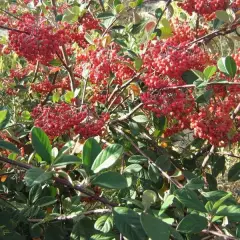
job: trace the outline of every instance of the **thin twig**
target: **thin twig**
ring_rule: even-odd
[[[9,12],[0,8],[0,12],[1,11],[16,19],[20,21],[21,21],[21,19]]]
[[[204,159],[202,164],[202,168],[205,168],[207,163],[212,155],[214,154],[215,146],[213,145],[210,150],[209,152]]]
[[[238,24],[234,25],[231,29],[227,29],[227,28],[214,31],[215,32],[210,33],[195,40],[186,45],[185,47],[189,47],[194,44],[197,43],[205,43],[205,44],[210,41],[214,38],[218,36],[223,36],[231,33],[235,31],[238,26]]]
[[[233,113],[231,117],[233,119],[235,119],[237,115],[240,111],[240,102],[238,105],[233,112]]]
[[[96,195],[92,192],[84,187],[80,185],[73,185],[68,181],[64,179],[55,177],[54,179],[56,183],[67,186],[67,187],[78,191],[83,193],[104,204],[108,206],[113,207],[117,206],[118,204],[111,202],[105,198]],[[12,165],[20,167],[24,169],[29,169],[34,168],[33,166],[25,163],[13,160],[3,157],[0,156],[0,161],[3,162],[8,163]]]
[[[0,25],[0,29],[4,29],[9,31],[13,31],[21,33],[26,33],[24,34],[30,35],[30,33],[25,31],[17,30],[19,29],[12,28],[5,26]]]
[[[96,210],[91,210],[84,212],[83,212],[79,214],[63,215],[57,217],[53,219],[50,220],[52,221],[61,221],[70,220],[80,215],[86,215],[84,216],[103,214],[110,213],[112,212],[111,209],[94,209]],[[46,219],[37,219],[29,218],[28,221],[33,223],[37,223],[42,221],[43,222],[48,220]]]
[[[111,94],[108,98],[106,104],[107,105],[112,99],[117,92],[121,92],[125,89],[134,81],[139,77],[140,77],[142,73],[137,73],[139,74],[134,75],[132,78],[127,81],[121,86],[117,85]],[[112,102],[116,100],[115,99],[109,104],[112,105]]]
[[[209,230],[202,230],[202,233],[211,234],[215,236],[218,236],[224,238],[222,239],[231,240],[236,240],[236,238],[235,237],[226,235],[215,231]]]
[[[39,61],[37,61],[34,71],[34,74],[32,82],[33,84],[37,78],[37,74],[39,70]]]
[[[115,123],[127,120],[129,118],[138,110],[143,106],[143,103],[141,103],[137,105],[132,111],[125,115],[117,119],[112,121],[109,123],[110,125]]]

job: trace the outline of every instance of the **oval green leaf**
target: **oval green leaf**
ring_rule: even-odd
[[[123,147],[119,144],[114,144],[110,146],[109,146],[105,149],[101,151],[99,155],[95,159],[91,168],[94,172],[95,173],[97,173],[104,169],[108,168],[115,164],[119,158],[120,158],[123,153]]]
[[[208,222],[206,218],[198,215],[196,214],[191,214],[189,215],[188,215],[182,219],[177,228],[178,231],[186,233],[198,233],[202,231],[202,230],[207,228],[208,224]]]
[[[127,187],[128,186],[127,181],[122,175],[116,172],[105,172],[93,179],[92,184],[105,188],[112,189],[123,189]]]
[[[83,149],[83,164],[89,169],[91,169],[91,167],[94,161],[101,151],[101,147],[99,143],[93,138],[89,138],[84,144]]]
[[[34,127],[31,132],[32,143],[33,147],[37,154],[41,157],[43,161],[45,161],[49,164],[51,163],[51,159],[52,159],[51,155],[52,147],[51,145],[48,137],[42,129],[35,127]]]
[[[224,73],[229,76],[234,77],[236,73],[237,69],[236,63],[234,59],[230,56],[226,56],[228,57],[224,57],[220,58],[217,64],[220,71]]]
[[[9,142],[2,140],[0,140],[0,148],[8,150],[16,153],[20,153],[19,149],[13,144]]]
[[[148,236],[150,238],[153,240],[160,240],[158,239],[165,240],[169,240],[170,238],[170,226],[162,221],[162,220],[155,217],[149,214],[143,213],[141,215],[141,223],[143,227],[144,230]]]

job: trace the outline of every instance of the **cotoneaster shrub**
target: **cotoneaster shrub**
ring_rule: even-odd
[[[161,240],[174,239],[240,239],[240,219],[239,192],[226,192],[219,189],[219,178],[224,175],[228,182],[237,182],[240,178],[239,152],[240,128],[240,61],[239,42],[240,4],[238,0],[190,1],[161,1],[151,17],[147,18],[142,12],[147,1],[81,1],[49,0],[39,1],[16,1],[0,2],[0,27],[1,31],[0,46],[0,95],[0,163],[0,239],[73,239],[99,239],[103,240],[118,239],[138,240],[143,239]]]

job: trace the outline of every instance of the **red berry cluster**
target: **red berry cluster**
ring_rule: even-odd
[[[62,80],[57,82],[57,83],[52,84],[48,79],[46,79],[43,81],[39,83],[37,83],[31,84],[31,87],[32,91],[40,93],[46,94],[53,91],[53,90],[58,89],[71,90],[70,83],[70,81],[68,77],[67,78],[63,78]],[[77,86],[79,85],[79,81],[75,80],[75,86]]]
[[[21,30],[21,33],[13,31],[9,32],[10,45],[18,54],[25,57],[30,62],[34,63],[38,60],[44,64],[48,64],[49,61],[53,59],[55,53],[59,48],[59,40],[56,34],[53,33],[53,28],[46,23],[45,19],[27,13],[21,16],[21,20],[16,23],[16,28]]]
[[[210,62],[210,58],[203,50],[196,46],[190,49],[185,48],[185,43],[184,45],[180,44],[177,46],[172,45],[173,42],[171,38],[170,40],[165,42],[161,41],[152,42],[149,46],[149,48],[145,54],[143,55],[144,67],[148,70],[145,75],[144,80],[146,85],[153,88],[160,88],[165,87],[167,82],[161,80],[164,79],[175,79],[175,84],[182,84],[181,75],[186,71],[190,69],[203,70],[204,66]],[[169,86],[171,86],[172,82],[169,82]]]
[[[109,113],[102,113],[99,119],[90,118],[86,120],[88,121],[74,126],[74,130],[75,134],[80,134],[81,137],[85,139],[89,138],[89,137],[102,135],[103,130],[106,123],[109,119],[110,117]]]
[[[65,103],[61,103],[53,106],[43,106],[39,105],[33,109],[32,114],[34,120],[34,125],[43,129],[50,138],[52,138],[74,131],[75,134],[80,134],[83,139],[93,136],[101,135],[106,122],[109,118],[109,114],[102,114],[99,118],[90,116],[91,111],[85,108],[84,110],[80,111],[75,107]]]
[[[86,31],[87,32],[93,30],[99,30],[101,29],[98,20],[93,18],[93,17],[90,13],[86,13],[81,18],[80,16],[78,22],[72,25],[65,23],[61,23],[61,27],[62,28],[57,31],[57,35],[61,42],[65,44],[71,44],[75,41],[80,47],[85,48],[89,45],[89,44],[85,38]]]
[[[193,114],[191,117],[191,124],[190,126],[194,131],[195,136],[200,138],[209,140],[210,143],[217,146],[226,146],[230,140],[232,143],[240,140],[239,125],[239,120],[237,120],[238,124],[237,129],[236,126],[228,113],[236,107],[237,103],[233,104],[232,100],[224,100],[226,101],[217,104],[213,102],[206,107],[201,109],[198,113]]]
[[[101,30],[101,28],[99,24],[99,20],[95,19],[90,13],[86,13],[81,17],[79,17],[78,21],[80,26],[81,26],[82,31],[84,32],[92,30]]]
[[[22,68],[15,68],[10,70],[10,76],[9,76],[11,79],[15,79],[20,80],[27,76],[31,70],[32,71],[34,69],[34,65],[28,64],[26,67]]]
[[[183,91],[176,89],[178,90],[165,91],[161,92],[158,94],[152,94],[148,92],[144,93],[141,95],[141,99],[144,104],[145,108],[155,113],[157,117],[164,116],[173,117],[177,118],[181,116],[183,112],[186,114],[188,114],[192,112],[194,105],[194,100],[191,94],[182,92]]]
[[[113,83],[121,84],[121,82],[128,79],[133,76],[134,72],[131,68],[128,67],[126,63],[130,63],[129,59],[125,59],[117,54],[119,49],[118,45],[112,44],[106,48],[100,46],[95,50],[91,50],[84,54],[77,55],[77,66],[75,70],[77,74],[81,76],[85,70],[89,70],[89,78],[92,84],[106,85],[111,78],[111,74],[115,76],[115,79]]]
[[[212,13],[217,11],[218,10],[224,10],[227,8],[229,1],[227,0],[186,0],[177,4],[177,5],[186,11],[191,15],[193,12],[197,13],[201,15],[212,14]]]
[[[240,0],[236,0],[232,2],[231,7],[237,10],[239,10],[240,6]]]

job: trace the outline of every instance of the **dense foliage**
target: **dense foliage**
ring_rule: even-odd
[[[240,34],[240,0],[167,0],[156,3],[152,1],[90,0],[2,0],[0,4],[0,80],[0,181],[0,239],[8,240],[32,239],[36,240],[95,239],[102,240],[123,239],[134,240],[149,239],[156,240],[211,239],[218,237],[225,239],[240,239],[240,219],[239,192],[226,192],[219,189],[219,176],[227,176],[227,181],[236,183],[240,178],[239,150],[240,132],[240,52],[239,44]]]

